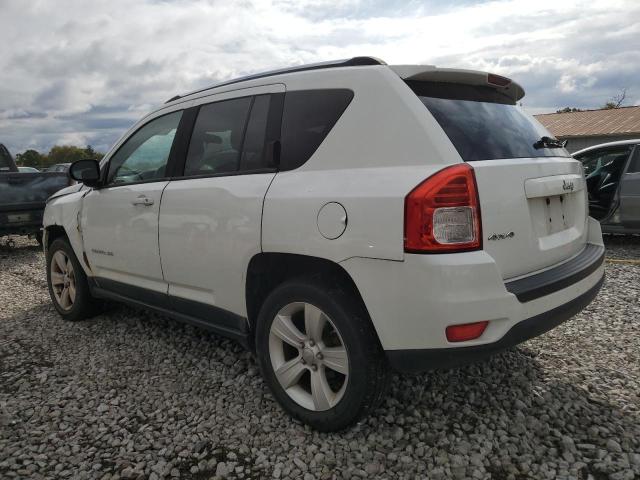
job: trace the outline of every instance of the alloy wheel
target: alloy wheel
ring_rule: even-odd
[[[301,406],[312,411],[325,411],[338,404],[345,392],[349,376],[349,359],[347,350],[339,332],[329,317],[316,306],[305,302],[296,302],[287,305],[278,312],[271,324],[269,338],[269,352],[272,368],[279,383],[292,400]]]
[[[52,288],[56,301],[61,308],[66,311],[71,310],[76,298],[76,283],[73,265],[70,259],[62,250],[58,250],[53,254],[50,267],[50,276]]]

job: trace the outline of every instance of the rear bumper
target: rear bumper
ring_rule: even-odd
[[[353,279],[362,297],[383,348],[390,359],[405,371],[416,371],[464,363],[469,359],[454,362],[450,359],[460,353],[473,358],[472,352],[479,352],[480,356],[508,347],[549,329],[576,313],[596,294],[604,276],[602,236],[598,222],[589,218],[586,248],[571,259],[561,264],[522,278],[505,282],[493,258],[485,250],[452,254],[432,255],[418,255],[406,254],[402,262],[360,258],[352,258],[340,263]],[[447,326],[488,320],[488,326],[479,338],[463,342],[450,342],[445,334]],[[403,368],[404,361],[394,362],[392,358],[410,358],[416,356],[414,368]],[[433,365],[416,357],[431,358]],[[539,327],[529,327],[538,322],[543,324]]]
[[[492,343],[473,346],[453,348],[396,350],[386,351],[387,357],[392,367],[398,371],[405,373],[417,373],[428,370],[454,368],[481,360],[491,355],[540,335],[556,327],[582,310],[595,298],[604,281],[604,274],[597,283],[587,291],[569,302],[555,308],[519,322],[512,327],[500,340]]]
[[[33,208],[22,208],[18,210],[10,210],[0,211],[0,235],[12,235],[31,234],[39,232],[42,228],[43,213],[44,209],[44,203],[42,207],[38,206]]]

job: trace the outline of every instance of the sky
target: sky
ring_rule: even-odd
[[[640,0],[499,0],[493,1],[293,0],[0,0],[0,139],[14,155],[31,147],[44,153],[56,144],[92,145],[96,150],[105,152],[136,120],[170,97],[241,75],[299,64],[366,55],[378,57],[390,64],[424,64],[491,71],[514,79],[526,89],[523,106],[532,114],[553,111],[561,107],[597,108],[627,87],[627,105],[640,105]]]

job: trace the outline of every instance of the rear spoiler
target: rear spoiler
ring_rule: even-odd
[[[490,73],[478,71],[460,69],[440,68],[430,65],[391,65],[388,67],[404,80],[472,85],[490,87],[511,98],[514,103],[524,97],[525,93],[523,88],[517,83],[508,78]]]

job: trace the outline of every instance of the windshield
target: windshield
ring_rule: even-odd
[[[420,91],[414,91],[445,132],[464,161],[562,156],[569,157],[568,152],[563,148],[534,147],[542,137],[553,137],[550,133],[538,122],[519,107],[509,103],[504,103],[498,99],[490,99],[485,96],[480,97],[481,101],[470,99],[470,92],[463,91],[464,95],[458,95],[463,89],[457,87],[448,98],[441,94],[442,89],[438,89],[438,96],[422,95]]]

